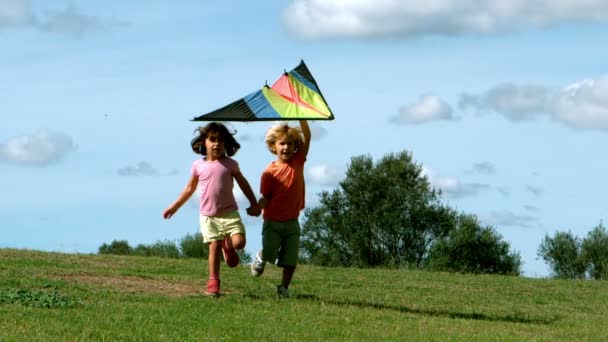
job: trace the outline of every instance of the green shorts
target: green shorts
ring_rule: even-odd
[[[200,230],[204,239],[204,242],[220,241],[235,234],[240,234],[245,235],[245,229],[238,211],[234,211],[222,216],[210,216],[200,215],[199,221],[200,225]]]
[[[273,221],[265,220],[263,224],[262,237],[262,256],[265,262],[276,263],[278,267],[291,266],[295,267],[297,264],[300,239],[300,227],[298,219],[286,221]]]

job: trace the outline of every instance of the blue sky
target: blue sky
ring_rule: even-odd
[[[408,150],[423,167],[433,185],[443,191],[443,201],[457,210],[477,215],[482,222],[492,226],[522,255],[524,275],[538,277],[549,275],[549,269],[535,254],[545,234],[569,230],[581,238],[608,216],[608,160],[603,152],[608,144],[608,46],[608,3],[602,1],[548,0],[476,1],[438,0],[429,2],[385,0],[332,1],[312,0],[282,1],[53,1],[0,0],[0,182],[0,246],[80,253],[96,252],[100,244],[116,239],[126,239],[133,245],[180,238],[199,229],[195,198],[167,222],[160,216],[185,185],[194,155],[188,146],[196,125],[191,118],[224,105],[270,83],[304,59],[317,80],[336,117],[332,122],[312,122],[313,137],[306,174],[308,207],[316,205],[318,192],[336,188],[352,156],[368,154],[377,159],[388,153]],[[274,157],[264,149],[263,136],[269,123],[233,123],[242,147],[235,157],[253,188],[258,190],[260,172]],[[247,218],[248,251],[253,252],[260,247],[261,218]],[[241,193],[236,192],[242,209],[247,206]]]

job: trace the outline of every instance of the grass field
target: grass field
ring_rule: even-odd
[[[608,282],[598,281],[530,279],[513,277],[370,269],[325,268],[305,265],[299,267],[291,287],[293,298],[277,300],[275,290],[281,270],[269,265],[261,278],[252,278],[246,266],[230,269],[222,264],[222,297],[210,298],[203,295],[207,272],[206,259],[165,259],[149,257],[65,254],[6,249],[0,249],[0,341],[23,340],[164,340],[171,341],[194,340],[352,340],[489,340],[604,341],[608,339]]]

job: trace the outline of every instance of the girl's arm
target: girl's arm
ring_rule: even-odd
[[[178,210],[192,195],[195,191],[197,187],[198,181],[198,176],[192,175],[185,187],[174,203],[169,206],[163,213],[163,218],[168,219],[172,217],[174,213],[178,211]]]
[[[304,137],[304,140],[302,144],[299,149],[303,154],[304,157],[306,157],[308,153],[309,149],[311,136],[311,132],[308,123],[304,120],[300,120],[300,127]]]
[[[234,177],[241,190],[246,197],[250,202],[250,206],[247,210],[248,215],[258,216],[260,213],[260,209],[258,206],[256,198],[254,193],[249,183],[240,171],[239,173],[235,174]]]

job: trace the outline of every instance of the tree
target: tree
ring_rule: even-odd
[[[429,254],[429,269],[473,273],[484,273],[514,275],[520,275],[521,259],[519,254],[510,252],[509,244],[502,240],[502,236],[489,226],[482,227],[475,216],[462,214],[457,217],[455,229],[451,230],[447,236],[441,238],[433,245]]]
[[[123,255],[127,255],[131,254],[133,250],[131,246],[129,245],[127,240],[113,240],[110,245],[103,243],[99,248],[99,254],[108,254]]]
[[[320,205],[314,209],[306,210],[302,230],[302,253],[309,262],[324,265],[370,267],[380,266],[397,267],[422,267],[430,247],[435,240],[445,235],[453,228],[455,216],[453,211],[439,203],[439,193],[431,187],[427,178],[422,173],[422,166],[413,162],[410,152],[405,151],[395,154],[388,154],[375,163],[370,156],[358,156],[352,158],[345,178],[333,192],[324,191],[320,195]]]
[[[581,257],[583,262],[587,267],[590,276],[594,279],[608,279],[608,232],[601,221],[598,226],[594,227],[583,240],[581,247],[582,254]]]
[[[585,276],[586,265],[582,257],[582,249],[580,240],[569,231],[567,232],[556,232],[553,238],[546,234],[538,250],[538,256],[543,258],[544,261],[549,264],[555,278],[573,279],[584,278]]]

